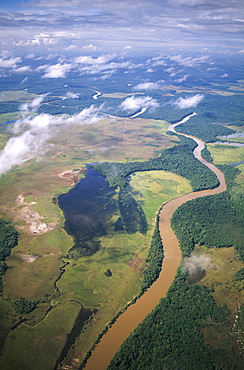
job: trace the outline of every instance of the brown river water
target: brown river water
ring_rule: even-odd
[[[119,317],[109,330],[105,334],[95,348],[85,367],[85,370],[105,370],[121,345],[129,335],[143,320],[153,309],[157,304],[161,298],[165,296],[174,279],[176,272],[181,260],[181,251],[176,236],[170,226],[170,221],[173,214],[178,207],[189,200],[196,199],[196,198],[220,193],[226,190],[226,185],[224,175],[221,171],[212,164],[204,160],[201,156],[201,151],[204,147],[205,143],[199,139],[189,135],[181,134],[182,135],[194,139],[198,144],[193,153],[196,158],[212,170],[218,178],[220,185],[215,189],[193,192],[172,200],[164,204],[160,212],[160,221],[159,225],[164,251],[164,258],[161,272],[159,277],[147,291],[132,305],[127,308]],[[192,113],[180,121],[169,126],[169,131],[176,132],[174,128],[178,125],[185,122],[197,113]]]

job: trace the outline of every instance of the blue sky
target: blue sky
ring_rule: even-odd
[[[163,49],[210,50],[214,51],[219,50],[228,53],[238,53],[244,49],[244,0],[116,0],[65,0],[0,0],[0,34],[1,50],[10,50],[17,53],[66,51],[67,53],[85,51],[92,53],[117,52],[130,54],[151,51],[159,51]]]

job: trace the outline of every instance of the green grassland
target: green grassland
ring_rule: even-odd
[[[228,145],[220,144],[208,144],[207,147],[211,154],[214,159],[214,163],[217,164],[228,164],[237,163],[241,161],[243,161],[244,155],[244,147],[240,147]]]
[[[1,306],[8,315],[2,315],[0,322],[5,334],[22,319],[27,319],[27,323],[20,325],[7,336],[0,360],[0,367],[7,370],[10,366],[29,369],[52,369],[77,316],[77,305],[71,302],[77,301],[89,308],[95,308],[99,311],[87,325],[72,353],[72,357],[82,359],[104,327],[120,309],[124,307],[141,290],[142,273],[151,239],[156,213],[161,203],[191,190],[189,182],[178,176],[165,172],[154,171],[150,174],[144,173],[133,176],[132,183],[133,191],[145,210],[149,228],[146,236],[139,233],[130,235],[123,233],[115,237],[109,235],[102,238],[102,249],[90,258],[68,259],[63,258],[73,245],[73,240],[63,229],[64,218],[60,208],[51,200],[60,194],[69,190],[72,183],[71,178],[60,176],[63,172],[85,167],[86,163],[107,160],[115,160],[125,162],[135,160],[146,160],[154,156],[155,152],[174,146],[178,138],[166,135],[168,122],[141,119],[127,120],[129,119],[102,119],[96,124],[66,126],[56,132],[47,144],[46,153],[37,160],[32,160],[2,176],[0,183],[2,198],[0,212],[3,218],[10,220],[20,235],[18,244],[6,261],[9,267],[3,278],[4,286],[4,297],[9,299],[0,301]],[[37,308],[29,314],[20,317],[13,310],[11,302],[21,297],[37,303]],[[33,355],[29,356],[23,355],[32,341],[38,349],[38,342],[44,350],[37,354],[37,349],[33,350]],[[51,229],[40,233],[37,226],[45,224]],[[108,277],[104,274],[108,268],[112,271],[112,276]],[[3,147],[9,136],[2,134]],[[51,304],[53,308],[49,315],[44,316]],[[65,273],[58,279],[66,261]],[[62,316],[64,321],[60,328],[58,323]]]
[[[66,339],[66,334],[70,332],[80,308],[79,304],[75,302],[63,302],[48,313],[46,317],[38,324],[32,327],[23,324],[9,334],[5,342],[4,352],[2,358],[2,369],[7,369],[14,368],[24,370],[30,370],[35,369],[37,370],[50,369],[54,368],[57,359],[60,353],[60,349],[64,346]],[[31,348],[31,351],[27,352],[26,348]]]
[[[98,333],[102,331],[111,318],[131,301],[134,296],[140,292],[143,277],[142,272],[145,267],[145,260],[150,243],[154,226],[156,213],[161,204],[174,197],[176,197],[191,191],[189,181],[178,176],[165,171],[149,171],[151,172],[137,173],[132,177],[131,184],[136,200],[142,202],[143,206],[149,226],[149,230],[146,236],[138,233],[132,235],[124,234],[102,238],[102,249],[88,259],[84,257],[78,260],[72,261],[73,265],[68,266],[65,274],[60,281],[58,285],[63,295],[69,297],[72,291],[73,299],[78,299],[88,307],[97,307],[99,310],[95,317],[87,326],[83,335],[78,342],[74,351],[75,353],[74,357],[81,358],[90,348],[93,343],[96,339]],[[112,272],[112,277],[106,277],[104,273],[109,268]],[[171,189],[170,194],[166,194],[170,183]]]
[[[243,242],[243,228],[237,227],[243,225],[244,215],[243,211],[244,165],[238,165],[239,173],[234,180],[230,181],[230,175],[226,171],[229,189],[225,192],[219,195],[219,203],[215,207],[215,217],[214,224],[219,230],[219,235],[226,234],[232,225],[232,246],[222,247],[216,243],[210,244],[201,242],[201,246],[196,244],[197,234],[191,235],[190,224],[198,212],[197,225],[210,237],[209,230],[206,226],[212,222],[207,219],[215,202],[208,208],[206,205],[197,211],[189,207],[196,201],[189,202],[178,208],[173,217],[173,219],[179,210],[188,209],[183,218],[184,224],[179,225],[195,246],[195,249],[188,258],[184,258],[173,283],[166,296],[126,340],[111,362],[109,369],[165,368],[170,369],[180,368],[185,369],[210,369],[214,368],[229,369],[242,369],[244,361],[243,352],[244,339],[243,334],[243,279],[236,279],[237,273],[243,272],[243,263],[240,258],[235,244],[237,240],[233,236],[238,236]],[[221,152],[216,144],[209,144],[208,148],[216,164],[234,163],[243,160],[243,148],[221,145]],[[229,194],[231,201],[228,205],[228,216],[234,208],[233,218],[226,216],[225,204],[220,197]],[[182,238],[178,230],[176,230],[183,252],[188,240]],[[211,201],[210,196],[197,199],[201,202]],[[204,309],[205,300],[209,300]],[[198,266],[196,260],[201,261]],[[202,215],[206,222],[202,220]],[[191,265],[187,263],[191,260]]]
[[[243,332],[244,327],[243,324],[242,312],[244,299],[244,289],[243,280],[239,281],[235,280],[235,274],[243,268],[243,263],[240,259],[234,247],[224,248],[216,248],[208,246],[197,246],[192,254],[197,256],[201,255],[209,259],[209,264],[205,268],[205,274],[199,282],[199,284],[203,285],[210,289],[211,294],[218,305],[225,304],[231,313],[229,316],[229,325],[220,329],[213,326],[205,326],[202,330],[204,340],[214,348],[221,349],[235,348],[236,353],[243,355],[243,345],[244,341]],[[215,164],[235,163],[243,160],[244,156],[244,148],[231,146],[208,144],[208,148],[214,160]],[[243,203],[242,199],[244,191],[244,164],[237,166],[240,172],[236,177],[234,182],[229,190],[230,195],[236,210],[236,215],[240,220],[244,220],[243,207]]]
[[[0,101],[6,102],[4,101],[17,101],[20,103],[27,102],[31,102],[33,99],[38,97],[38,95],[32,93],[28,93],[24,90],[18,90],[14,91],[1,91],[0,97]]]
[[[0,359],[0,368],[6,370],[10,368],[27,369],[52,369],[65,343],[67,334],[71,331],[82,303],[87,308],[99,310],[87,324],[64,365],[69,365],[82,360],[108,322],[129,302],[140,292],[147,254],[150,244],[157,210],[164,202],[191,191],[189,181],[177,175],[164,171],[139,172],[131,176],[130,186],[133,196],[141,205],[145,213],[148,224],[147,235],[119,233],[115,236],[111,234],[101,237],[102,248],[90,257],[83,257],[76,259],[65,258],[74,241],[63,229],[64,217],[58,205],[52,199],[69,190],[72,185],[72,177],[62,177],[62,173],[79,168],[85,169],[86,163],[109,161],[126,162],[147,160],[156,156],[163,150],[174,146],[178,140],[176,136],[167,135],[168,123],[162,120],[157,120],[137,118],[133,120],[113,117],[100,120],[96,123],[64,126],[56,130],[46,146],[46,153],[36,160],[31,160],[0,178],[0,191],[2,195],[0,210],[1,217],[10,221],[20,234],[18,245],[13,249],[11,255],[6,261],[9,267],[3,278],[4,292],[0,302],[1,313],[0,324],[3,335],[7,335]],[[205,277],[200,283],[210,287],[214,284],[215,288],[213,295],[217,303],[225,303],[233,311],[242,300],[240,283],[231,282],[235,273],[240,267],[241,263],[237,258],[233,249],[229,248],[225,255],[225,250],[207,249],[215,265],[215,269],[207,269]],[[207,144],[215,164],[235,163],[244,159],[244,148],[214,144]],[[13,310],[12,302],[21,297],[37,302],[37,308],[29,314],[19,315]],[[239,200],[239,195],[244,189],[244,165],[239,165],[241,172],[236,179],[236,185],[231,190],[233,199]],[[9,101],[31,101],[35,96],[14,92],[4,97]],[[4,148],[9,136],[5,132],[0,135],[0,148]],[[211,342],[212,329],[203,331],[206,341]],[[14,119],[15,114],[1,115],[2,122]],[[10,332],[12,327],[22,319],[28,320]],[[43,232],[35,231],[45,223],[48,229]],[[33,347],[33,351],[26,356],[27,347]],[[109,268],[113,276],[104,275]],[[216,344],[220,340],[216,333]],[[51,304],[52,310],[46,315]],[[61,275],[62,267],[66,271]],[[223,274],[227,268],[229,274]],[[78,177],[85,176],[83,172]],[[222,271],[219,275],[215,271]]]

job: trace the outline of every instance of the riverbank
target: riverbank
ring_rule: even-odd
[[[102,338],[95,348],[85,367],[86,370],[91,370],[98,368],[101,370],[106,369],[112,358],[126,338],[151,311],[156,305],[160,298],[164,297],[173,281],[176,272],[181,260],[181,253],[177,239],[173,231],[170,226],[170,220],[175,210],[182,204],[190,200],[205,196],[219,193],[227,189],[223,173],[213,165],[205,161],[201,156],[201,151],[205,144],[200,140],[189,135],[180,134],[194,139],[198,145],[194,152],[195,157],[210,168],[215,173],[219,180],[220,184],[217,188],[188,194],[170,201],[163,206],[160,215],[160,230],[164,251],[163,267],[159,277],[153,285],[138,299],[134,305],[129,306],[127,310],[119,317],[115,323]],[[191,118],[196,113],[192,113],[173,125],[168,126],[170,131],[175,132],[175,127]]]

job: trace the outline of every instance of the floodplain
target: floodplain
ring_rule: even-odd
[[[65,343],[65,338],[72,328],[78,315],[80,304],[94,312],[70,355],[67,362],[80,362],[106,324],[130,301],[140,292],[142,275],[155,221],[156,212],[162,203],[191,190],[189,182],[182,177],[162,171],[154,171],[150,173],[142,173],[132,176],[131,185],[138,201],[143,202],[149,230],[145,236],[138,232],[134,234],[107,235],[101,238],[102,249],[89,258],[67,259],[65,257],[73,244],[73,239],[63,229],[64,217],[55,199],[61,194],[68,191],[74,185],[72,176],[62,176],[63,172],[71,173],[76,168],[85,169],[87,163],[113,159],[123,162],[137,160],[147,160],[166,148],[174,146],[178,139],[166,134],[168,123],[164,121],[158,121],[143,119],[105,118],[95,124],[75,125],[58,129],[46,145],[45,153],[38,158],[27,162],[18,169],[2,176],[1,187],[2,197],[1,212],[5,219],[9,219],[20,234],[19,242],[7,260],[9,268],[3,278],[5,298],[0,300],[1,307],[7,314],[2,322],[4,328],[2,341],[7,334],[1,357],[1,368],[6,369],[12,366],[25,369],[42,369],[45,362],[45,369],[52,369]],[[15,314],[9,300],[16,300],[21,297],[38,303],[34,312],[24,315]],[[24,349],[29,343],[33,343],[32,355],[27,358]],[[8,139],[8,135],[2,135],[3,146]],[[39,351],[39,345],[45,345],[47,351]],[[109,268],[113,275],[108,277],[104,274]],[[81,171],[77,177],[83,178],[86,173]],[[16,356],[10,355],[14,349]],[[45,361],[43,353],[47,353]],[[64,315],[68,318],[63,321]]]

